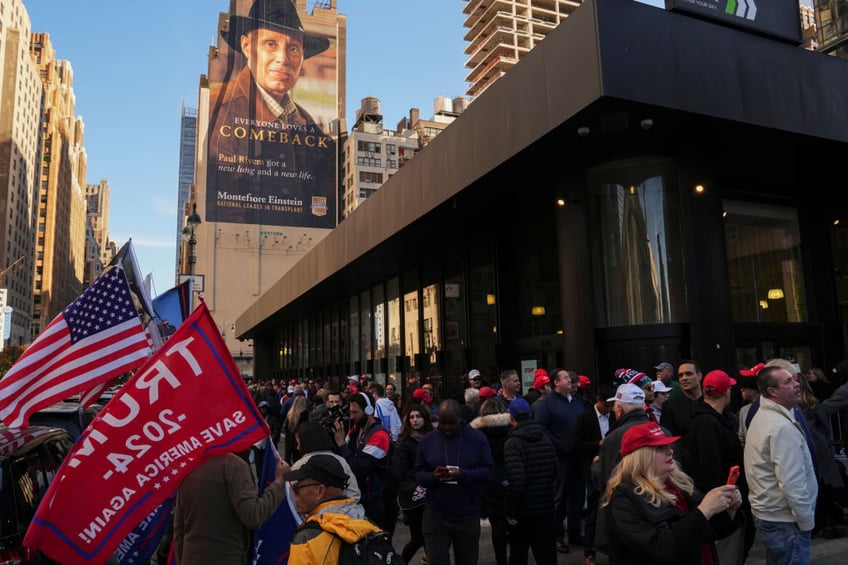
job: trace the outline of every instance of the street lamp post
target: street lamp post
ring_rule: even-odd
[[[195,249],[197,241],[195,231],[197,226],[202,223],[201,219],[196,209],[196,203],[193,203],[192,213],[186,218],[186,226],[183,230],[183,235],[188,237],[189,254],[187,259],[188,269],[188,273],[191,279],[191,285],[192,289],[191,296],[191,307],[193,310],[194,283],[194,279],[196,258]]]

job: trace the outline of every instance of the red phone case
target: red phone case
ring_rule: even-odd
[[[736,465],[731,467],[728,477],[727,481],[727,485],[735,485],[737,480],[739,476],[740,470],[738,465]]]

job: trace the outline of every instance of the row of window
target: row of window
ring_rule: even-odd
[[[382,184],[384,175],[380,172],[360,171],[359,174],[359,180],[362,184],[362,182]]]
[[[361,152],[380,153],[382,148],[382,144],[377,142],[362,141],[358,141],[357,146],[357,150]],[[397,155],[397,146],[394,144],[386,144],[386,155]]]

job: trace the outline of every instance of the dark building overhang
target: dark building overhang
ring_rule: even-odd
[[[517,190],[526,196],[529,188],[565,162],[587,164],[629,152],[658,150],[684,139],[694,153],[703,152],[726,163],[736,177],[761,181],[770,174],[775,180],[796,176],[814,155],[817,161],[843,154],[848,136],[848,63],[743,31],[626,0],[588,0],[516,66],[475,100],[467,110],[244,312],[235,324],[240,337],[253,338],[397,274],[407,259],[411,265],[444,248],[437,243],[422,246],[417,244],[423,237],[461,239],[477,221],[491,222],[491,207],[509,208]],[[502,187],[499,181],[505,168],[526,170],[527,187]],[[448,212],[458,208],[465,211],[461,216]]]

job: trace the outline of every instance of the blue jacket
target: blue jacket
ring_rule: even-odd
[[[534,404],[534,419],[548,431],[556,449],[559,459],[571,459],[575,456],[577,415],[584,411],[585,406],[578,396],[572,396],[570,402],[565,395],[553,391]]]
[[[414,469],[417,482],[427,489],[426,504],[444,518],[458,520],[477,518],[481,515],[481,490],[490,482],[494,469],[494,463],[487,439],[481,432],[470,427],[467,422],[463,422],[459,433],[455,436],[449,437],[437,429],[425,435],[420,442]],[[459,466],[460,475],[456,485],[437,481],[434,477],[434,469],[439,466]]]

